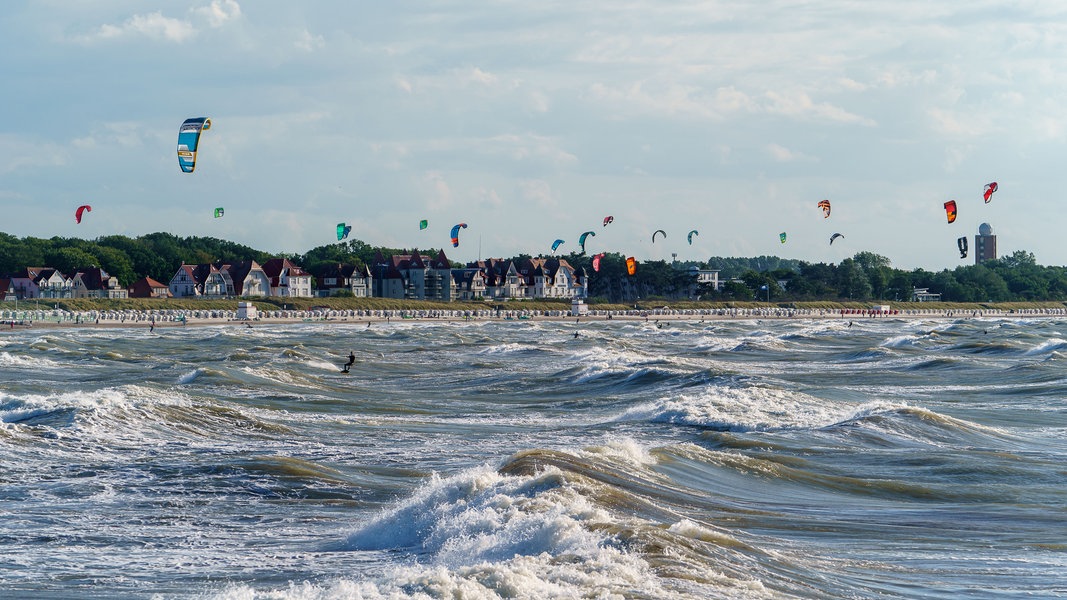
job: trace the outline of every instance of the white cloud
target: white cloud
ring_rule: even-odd
[[[805,92],[795,92],[791,94],[786,94],[775,92],[767,92],[766,97],[770,102],[764,109],[770,113],[790,117],[849,123],[856,123],[870,126],[875,124],[873,120],[852,113],[846,110],[828,103],[815,103]]]
[[[519,182],[519,194],[524,204],[532,205],[540,209],[554,209],[558,208],[558,202],[550,185],[545,180],[525,180]]]
[[[201,7],[190,9],[196,14],[207,20],[208,24],[212,27],[217,28],[222,26],[227,22],[241,17],[241,9],[238,3],[234,0],[212,0],[211,4],[205,7]]]
[[[68,163],[69,157],[67,149],[55,143],[29,139],[14,135],[0,134],[0,173],[14,173],[26,169],[42,167],[53,167],[62,166]]]
[[[298,35],[294,45],[295,48],[308,52],[315,50],[321,49],[326,46],[324,36],[311,34],[308,30],[304,29]]]
[[[794,152],[785,147],[775,143],[767,144],[767,151],[773,159],[779,162],[790,162],[806,157],[802,154]]]
[[[164,16],[161,10],[149,13],[133,15],[119,24],[103,24],[92,33],[76,37],[76,41],[87,43],[105,40],[114,40],[132,37],[143,37],[155,40],[180,43],[195,37],[198,33],[196,26],[189,20]],[[218,28],[241,16],[240,5],[234,0],[213,0],[209,5],[189,9],[189,13],[203,20],[212,28]]]
[[[151,39],[175,42],[182,42],[195,36],[197,32],[189,22],[164,16],[158,11],[144,15],[134,15],[119,25],[106,24],[99,27],[95,33],[80,37],[78,41],[89,42],[100,40],[118,39],[132,36],[143,36]]]
[[[473,83],[487,85],[493,85],[498,79],[496,76],[477,67],[460,70],[458,74],[460,81],[467,83]]]
[[[452,191],[443,174],[439,172],[428,172],[423,175],[422,185],[426,198],[425,207],[431,211],[436,211],[449,208],[454,205],[454,200]]]
[[[492,137],[488,141],[488,151],[495,153],[505,153],[515,160],[520,161],[531,159],[542,159],[558,166],[572,165],[578,162],[577,157],[559,147],[557,141],[551,138],[534,134],[518,135],[509,134]]]
[[[472,197],[475,203],[482,209],[498,209],[504,207],[504,202],[495,189],[489,188],[478,188],[473,191]]]

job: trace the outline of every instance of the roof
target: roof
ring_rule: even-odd
[[[281,276],[282,272],[288,270],[288,277],[310,277],[312,276],[287,258],[275,258],[267,261],[261,266],[263,270],[272,280]]]

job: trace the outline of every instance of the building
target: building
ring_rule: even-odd
[[[502,259],[489,259],[468,263],[467,268],[476,268],[482,272],[485,286],[484,297],[496,300],[503,300],[511,298],[522,298],[526,297],[524,280],[520,276],[514,261],[506,261]]]
[[[128,298],[128,290],[120,285],[118,279],[100,268],[93,267],[79,270],[71,279],[72,298],[92,298],[123,299]]]
[[[265,297],[269,295],[271,290],[271,281],[262,267],[254,259],[227,264],[220,264],[216,265],[225,282],[227,296],[236,297]]]
[[[267,261],[262,267],[270,281],[270,296],[279,297],[313,297],[312,286],[313,277],[301,268],[285,258],[275,258]]]
[[[129,298],[168,298],[172,297],[169,287],[149,277],[143,277],[132,284],[128,291]]]
[[[486,295],[486,277],[484,272],[478,268],[466,268],[462,269],[452,269],[451,272],[457,291],[457,299],[461,301],[479,301],[484,299]]]
[[[686,295],[689,299],[695,300],[699,299],[703,290],[717,291],[721,290],[722,285],[719,279],[720,270],[701,269],[694,265],[687,269],[688,276],[692,277],[692,282],[687,286]]]
[[[988,223],[982,223],[979,227],[979,233],[975,236],[974,249],[974,254],[975,264],[979,264],[983,261],[997,259],[996,238],[991,227]]]
[[[928,288],[913,288],[913,293],[912,302],[941,302],[941,293],[930,293]]]
[[[18,299],[45,298],[55,299],[60,298],[73,298],[72,279],[65,276],[56,269],[47,267],[27,267],[13,274],[10,278],[10,284],[11,290]]]
[[[211,264],[190,265],[183,263],[171,280],[169,287],[172,296],[176,298],[195,298],[218,299],[224,297],[227,291],[227,282],[217,268]]]
[[[319,269],[319,274],[316,278],[318,296],[325,297],[337,295],[343,292],[349,292],[355,297],[371,297],[373,293],[373,277],[368,267],[357,268],[355,265],[338,263],[334,265],[328,265]]]
[[[456,299],[458,290],[452,275],[451,265],[442,249],[435,258],[414,251],[410,254],[398,254],[385,259],[379,250],[370,268],[373,275],[374,297],[450,302]]]
[[[539,257],[524,259],[517,269],[525,290],[525,298],[564,298],[568,299],[576,297],[583,298],[587,297],[588,285],[588,278],[584,269],[577,270],[564,259],[551,258],[547,259]]]

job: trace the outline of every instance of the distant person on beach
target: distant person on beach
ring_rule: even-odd
[[[350,368],[355,362],[355,357],[354,352],[350,352],[350,354],[348,358],[348,362],[344,364],[342,372],[348,373]]]

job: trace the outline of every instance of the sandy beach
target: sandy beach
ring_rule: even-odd
[[[591,310],[581,315],[573,315],[570,311],[498,310],[350,310],[266,311],[258,313],[255,318],[239,318],[237,311],[215,310],[181,310],[141,311],[137,310],[72,312],[59,310],[0,311],[0,332],[32,328],[80,327],[135,328],[150,328],[226,325],[244,327],[279,324],[322,323],[369,326],[375,323],[424,322],[521,321],[527,320],[548,321],[700,321],[768,319],[832,319],[853,322],[871,319],[1037,318],[1067,316],[1067,309],[1045,308],[1010,310],[909,309],[885,312],[868,309],[831,310],[817,309],[751,308],[692,309],[688,310],[660,308],[647,310],[605,311]]]

